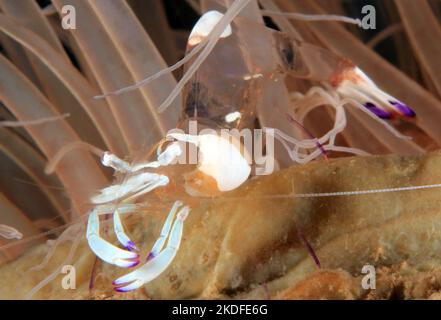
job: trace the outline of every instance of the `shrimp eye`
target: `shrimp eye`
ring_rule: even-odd
[[[280,41],[279,46],[279,51],[280,57],[282,61],[287,69],[294,69],[295,54],[293,46],[291,42],[286,38],[282,38],[284,39]]]

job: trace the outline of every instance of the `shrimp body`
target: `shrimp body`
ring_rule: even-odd
[[[192,196],[212,196],[239,188],[251,176],[250,151],[244,148],[242,140],[230,134],[219,135],[222,129],[233,129],[242,130],[255,128],[259,105],[268,102],[268,88],[282,88],[286,76],[325,83],[341,96],[359,101],[367,111],[380,118],[390,118],[397,115],[408,117],[416,116],[411,109],[376,86],[368,76],[350,61],[327,50],[289,37],[285,34],[242,18],[236,18],[232,24],[226,27],[213,51],[200,66],[193,78],[184,86],[183,103],[178,131],[171,132],[165,138],[165,142],[158,147],[156,161],[129,163],[107,152],[102,159],[102,164],[128,176],[121,182],[103,189],[91,201],[96,205],[89,216],[87,237],[91,250],[105,262],[121,267],[133,267],[139,264],[139,251],[124,230],[120,215],[138,209],[132,202],[142,195],[169,184],[170,179],[167,175],[150,171],[174,164],[183,154],[185,159],[183,144],[195,146],[200,155],[195,169],[184,176],[185,190]],[[178,199],[171,208],[160,235],[148,255],[147,262],[140,268],[114,281],[115,290],[123,292],[136,289],[159,276],[172,262],[180,246],[185,220],[192,209]],[[302,140],[291,138],[279,131],[273,134],[287,147],[287,142],[294,143],[295,149],[291,158],[300,163],[310,161],[326,148],[331,149],[336,134],[344,128],[346,120],[342,108],[338,106],[335,127],[332,132],[319,139]],[[221,13],[211,11],[202,16],[192,32],[187,47],[188,53],[204,40],[222,17]],[[126,249],[121,249],[105,240],[100,235],[99,214],[113,213],[114,230],[118,240]],[[211,131],[203,133],[183,131],[191,121],[197,121],[202,127]],[[269,113],[277,114],[279,106],[275,103],[264,106]],[[283,120],[290,125],[298,121],[289,115]],[[192,58],[184,68],[189,68],[196,58]],[[311,151],[315,149],[302,157],[301,150]],[[329,145],[321,147],[327,140]]]
[[[290,37],[286,34],[240,17],[233,21],[230,32],[219,40],[215,49],[202,64],[193,78],[187,85],[184,91],[184,101],[183,117],[203,119],[221,127],[252,128],[257,114],[256,108],[264,93],[268,81],[282,81],[287,76],[328,84],[343,98],[353,98],[375,115],[384,119],[390,119],[394,117],[414,117],[415,113],[407,105],[383,91],[362,70],[349,60],[329,50]],[[228,121],[228,115],[235,113],[241,114],[238,122]]]

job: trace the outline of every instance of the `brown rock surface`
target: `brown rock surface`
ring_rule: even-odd
[[[441,183],[441,152],[415,157],[388,156],[357,158],[342,158],[329,163],[317,162],[284,170],[270,176],[253,178],[240,189],[215,199],[183,200],[193,207],[185,225],[182,245],[172,265],[158,278],[136,292],[124,294],[113,292],[111,281],[128,271],[98,262],[96,266],[94,288],[89,290],[89,281],[95,260],[85,242],[83,228],[80,245],[71,263],[76,267],[76,290],[64,290],[61,285],[62,274],[55,273],[56,277],[35,294],[33,298],[48,299],[129,299],[229,298],[328,299],[365,299],[440,298],[441,276],[441,188],[400,192],[318,198],[291,198],[289,194],[377,189]],[[0,299],[23,298],[31,289],[64,263],[72,243],[60,243],[54,255],[42,270],[26,272],[29,268],[42,262],[49,249],[48,245],[39,246],[15,261],[0,268]],[[175,192],[151,205],[148,209],[123,217],[132,238],[146,255],[157,236],[172,202],[181,196],[181,192]],[[375,266],[377,274],[376,290],[361,289],[362,267],[367,264]],[[300,236],[300,231],[314,249],[322,267],[319,271]]]

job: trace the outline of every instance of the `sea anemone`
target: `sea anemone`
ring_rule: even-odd
[[[361,26],[361,1],[215,0],[186,1],[100,0],[0,1],[0,149],[1,153],[0,236],[0,264],[14,260],[32,247],[47,241],[71,241],[73,249],[63,264],[72,260],[76,247],[85,234],[83,226],[93,205],[127,191],[120,175],[113,176],[111,170],[148,160],[155,169],[161,165],[150,157],[171,130],[185,125],[189,119],[200,119],[213,128],[262,129],[278,141],[274,156],[278,169],[311,162],[323,156],[330,160],[351,155],[418,155],[437,150],[441,142],[441,72],[439,63],[441,32],[439,22],[440,4],[435,1],[400,0],[388,2],[372,1],[377,9],[378,30],[364,30]],[[212,167],[208,157],[228,149],[224,140],[210,136],[186,141],[198,147],[205,156],[196,166],[206,179],[214,178],[218,191],[230,191],[243,183],[251,174],[252,166],[238,149],[234,156],[242,161],[236,175],[225,177],[225,167]],[[63,27],[66,5],[75,9],[75,28]],[[194,184],[201,177],[187,174],[183,180],[191,194],[201,194]],[[127,178],[141,190],[151,181],[151,174]],[[39,289],[61,269],[56,267],[53,273],[35,288]],[[191,31],[201,14],[208,11],[208,15]],[[182,136],[170,136],[182,141]]]

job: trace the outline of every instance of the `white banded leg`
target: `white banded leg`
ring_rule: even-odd
[[[167,185],[170,182],[167,176],[154,173],[144,172],[131,176],[120,184],[117,184],[101,189],[99,194],[96,195],[91,198],[92,203],[97,204],[104,204],[109,202],[121,200],[122,198],[130,196],[131,198],[136,197],[151,191],[159,187]],[[125,199],[126,202],[128,199]]]
[[[125,232],[120,217],[119,210],[117,209],[116,208],[113,214],[114,231],[118,240],[127,250],[132,251],[139,251],[135,245],[130,239]]]
[[[86,237],[90,248],[99,258],[108,263],[121,267],[128,268],[133,267],[139,264],[139,255],[136,253],[124,250],[117,247],[105,240],[100,236],[100,225],[99,220],[98,209],[94,209],[89,215]]]
[[[132,165],[113,154],[105,152],[101,160],[101,162],[104,166],[113,168],[117,172],[129,173],[133,173],[143,169],[152,168],[157,168],[161,166],[166,166],[170,164],[178,157],[182,154],[182,150],[178,142],[174,142],[167,147],[161,154],[159,146],[158,149],[157,161],[147,162],[143,162]]]
[[[138,269],[130,273],[115,280],[113,283],[116,287],[115,290],[119,292],[126,292],[136,289],[158,277],[163,272],[164,272],[171,263],[176,255],[177,251],[179,248],[182,236],[184,221],[188,215],[189,211],[189,207],[184,207],[178,212],[177,217],[173,224],[173,226],[168,236],[167,246],[154,257]],[[158,239],[157,243],[161,240]]]
[[[159,187],[167,185],[169,183],[169,179],[168,177],[164,175],[155,174],[143,173],[145,174],[154,175],[158,176],[156,178],[147,184],[146,184],[137,190],[133,190],[134,193],[130,195],[127,199],[128,202],[128,200],[136,198],[153,190]]]
[[[183,153],[178,141],[173,143],[168,145],[166,149],[161,153],[160,145],[158,148],[157,160],[149,163],[141,163],[133,165],[132,172],[135,172],[145,168],[157,168],[161,166],[168,166]]]
[[[164,224],[159,237],[153,246],[149,254],[148,253],[147,261],[148,261],[157,256],[158,254],[162,249],[164,245],[171,228],[175,215],[179,207],[182,206],[182,202],[178,201],[176,201],[173,206]]]

